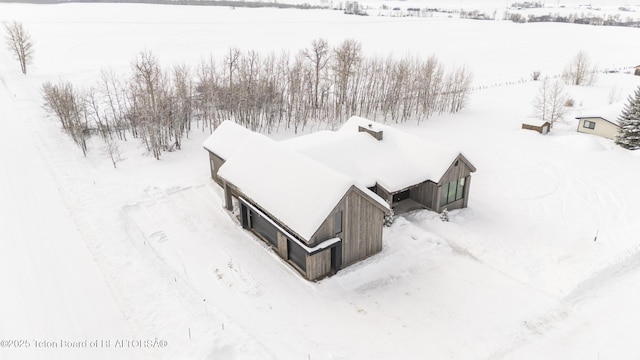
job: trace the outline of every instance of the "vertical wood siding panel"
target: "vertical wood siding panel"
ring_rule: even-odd
[[[372,255],[378,252],[382,249],[382,227],[384,216],[384,212],[376,206],[372,204],[370,200],[365,197],[356,190],[353,190],[349,195],[347,201],[346,213],[347,215],[345,240],[342,247],[343,251],[342,257],[343,267],[347,266]]]
[[[211,169],[211,176],[214,180],[215,181],[222,186],[222,179],[219,178],[217,174],[219,169],[223,165],[225,161],[221,158],[213,153],[209,153],[210,163],[214,163]]]
[[[331,251],[332,250],[328,249],[321,252],[317,253],[313,255],[307,256],[306,262],[307,266],[307,273],[306,277],[310,280],[316,280],[325,276],[329,274],[331,270]]]
[[[277,244],[278,242],[277,251],[278,255],[282,258],[286,260],[288,260],[288,248],[287,239],[279,230],[277,233]]]

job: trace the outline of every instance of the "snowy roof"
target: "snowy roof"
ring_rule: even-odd
[[[369,187],[377,183],[390,192],[399,191],[426,180],[439,181],[460,153],[441,145],[430,143],[400,130],[359,117],[352,117],[337,131],[324,131],[288,140],[283,143],[320,162],[347,175],[360,184]],[[357,131],[360,126],[377,131],[383,131],[383,138],[379,141],[368,133]]]
[[[261,207],[306,240],[310,239],[349,189],[356,184],[347,176],[299,153],[263,135],[252,133],[237,148],[221,167],[218,175],[232,184]],[[367,189],[360,188],[373,200],[388,208],[387,204],[381,201]]]
[[[224,159],[228,159],[246,138],[252,134],[253,132],[240,125],[230,121],[224,121],[216,128],[212,135],[207,138],[203,144],[204,148]]]
[[[260,210],[244,199],[240,198],[241,201],[254,211],[260,214],[264,219],[270,223],[275,227],[288,238],[297,244],[304,249],[307,253],[312,254],[317,252],[342,241],[341,239],[337,237],[325,240],[313,247],[309,247],[305,244],[297,239],[296,237],[291,235],[288,231],[272,220],[265,214]]]
[[[531,119],[527,119],[522,123],[529,125],[531,125],[541,127],[549,122],[547,121],[546,121],[534,118],[529,118]]]
[[[582,110],[580,116],[576,116],[577,119],[586,118],[601,118],[610,122],[614,124],[619,125],[618,119],[624,107],[624,102],[622,101],[610,105]]]

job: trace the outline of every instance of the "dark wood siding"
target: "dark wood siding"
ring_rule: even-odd
[[[382,236],[384,217],[387,212],[383,205],[374,200],[357,187],[352,186],[324,221],[308,243],[303,241],[308,247],[313,247],[322,242],[337,237],[343,240],[337,244],[313,254],[306,254],[306,270],[299,266],[295,266],[307,280],[316,280],[330,274],[337,269],[332,269],[332,248],[341,249],[338,268],[342,268],[382,251]],[[245,227],[256,233],[264,240],[273,245],[278,255],[290,262],[289,240],[282,232],[276,229],[258,214],[245,206],[241,205],[247,214],[251,214],[251,219],[246,219]],[[336,214],[342,210],[342,233],[336,234]],[[224,188],[236,197],[243,196],[234,186],[230,184]],[[260,209],[286,231],[291,231],[286,226],[272,217],[265,209]]]
[[[440,180],[435,191],[436,197],[433,203],[433,209],[437,212],[441,212],[445,207],[449,210],[457,209],[466,207],[468,203],[468,199],[471,182],[471,172],[475,171],[475,168],[471,165],[460,155],[452,164]],[[464,178],[465,180],[464,197],[461,199],[445,205],[440,205],[440,200],[442,195],[442,186],[450,182],[458,180]]]
[[[342,256],[341,263],[343,268],[382,250],[382,234],[385,212],[380,205],[353,185],[332,211],[312,238],[309,245],[314,246],[323,241],[337,236],[342,239]],[[335,213],[343,211],[342,233],[335,234]]]
[[[277,239],[278,244],[277,248],[277,252],[280,257],[284,259],[287,259],[288,249],[288,245],[286,236],[279,231],[278,230]]]
[[[209,152],[210,163],[211,171],[211,176],[216,182],[222,186],[223,182],[218,176],[217,173],[220,168],[224,163],[225,161],[214,153]]]
[[[306,269],[306,278],[309,280],[316,280],[325,276],[329,275],[331,271],[331,250],[330,248],[309,256],[307,256]]]
[[[541,134],[547,134],[551,125],[548,123],[544,123],[544,124],[539,126],[528,124],[523,123],[522,125],[522,129],[531,130],[538,132]],[[546,132],[545,130],[544,128],[546,128]]]
[[[467,163],[458,157],[451,165],[442,177],[438,183],[440,185],[462,178],[466,177],[473,171],[476,169],[471,169],[467,164]]]
[[[437,198],[437,184],[431,181],[425,181],[417,186],[410,189],[410,198],[415,201],[423,205],[429,209],[433,210],[434,208],[435,199]]]
[[[344,214],[345,206],[344,197],[333,210],[329,216],[327,217],[319,228],[309,241],[309,246],[313,247],[322,242],[329,239],[336,237],[342,238],[341,234],[335,234],[334,230],[335,228],[335,214],[340,211],[343,211]],[[344,215],[343,214],[343,226],[344,228]]]
[[[345,208],[343,224],[344,229],[342,245],[342,266],[343,268],[356,262],[379,252],[382,250],[382,238],[383,224],[385,212],[359,189],[353,187],[344,200],[346,209]]]

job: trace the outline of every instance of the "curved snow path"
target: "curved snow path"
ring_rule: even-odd
[[[19,93],[20,75],[12,79],[5,74],[0,91],[0,130],[4,135],[0,144],[0,289],[0,340],[27,340],[30,345],[30,349],[0,347],[0,359],[34,359],[105,358],[114,357],[111,349],[35,348],[33,341],[74,341],[131,338],[129,326],[112,295],[92,255],[79,234],[54,180],[39,152],[46,149],[40,149],[28,127],[29,123],[16,104],[20,101],[10,89]],[[7,58],[0,49],[0,61]]]

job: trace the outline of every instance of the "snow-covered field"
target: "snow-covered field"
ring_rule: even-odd
[[[622,102],[640,83],[640,77],[623,73],[601,74],[595,86],[566,88],[577,104],[570,116],[546,137],[519,128],[530,115],[538,84],[528,80],[533,70],[556,76],[579,50],[583,50],[602,68],[627,68],[640,64],[640,54],[633,46],[640,29],[554,24],[516,24],[504,21],[346,16],[336,11],[316,11],[109,4],[29,5],[0,3],[0,21],[21,21],[35,39],[35,60],[26,77],[5,47],[0,48],[0,215],[0,359],[177,359],[634,359],[640,357],[637,334],[640,269],[640,189],[633,184],[640,173],[640,155],[615,147],[610,141],[575,132],[573,116],[608,105],[612,93]],[[347,37],[360,41],[366,54],[436,56],[448,65],[466,65],[475,73],[475,90],[463,112],[399,126],[428,140],[446,141],[462,150],[479,170],[473,175],[469,208],[451,212],[451,223],[441,223],[437,214],[422,210],[398,217],[392,227],[385,229],[383,252],[318,283],[306,282],[262,243],[241,229],[222,207],[221,190],[210,180],[207,156],[201,145],[208,133],[192,132],[182,151],[164,154],[160,162],[145,154],[142,145],[131,141],[122,144],[125,160],[114,170],[98,142],[92,143],[87,160],[42,110],[39,87],[44,81],[64,79],[80,85],[96,82],[102,68],[126,72],[139,50],[152,50],[165,65],[184,63],[196,66],[202,58],[217,57],[231,46],[268,52],[307,47],[318,36],[335,45]],[[286,132],[272,135],[279,139],[294,136]]]

